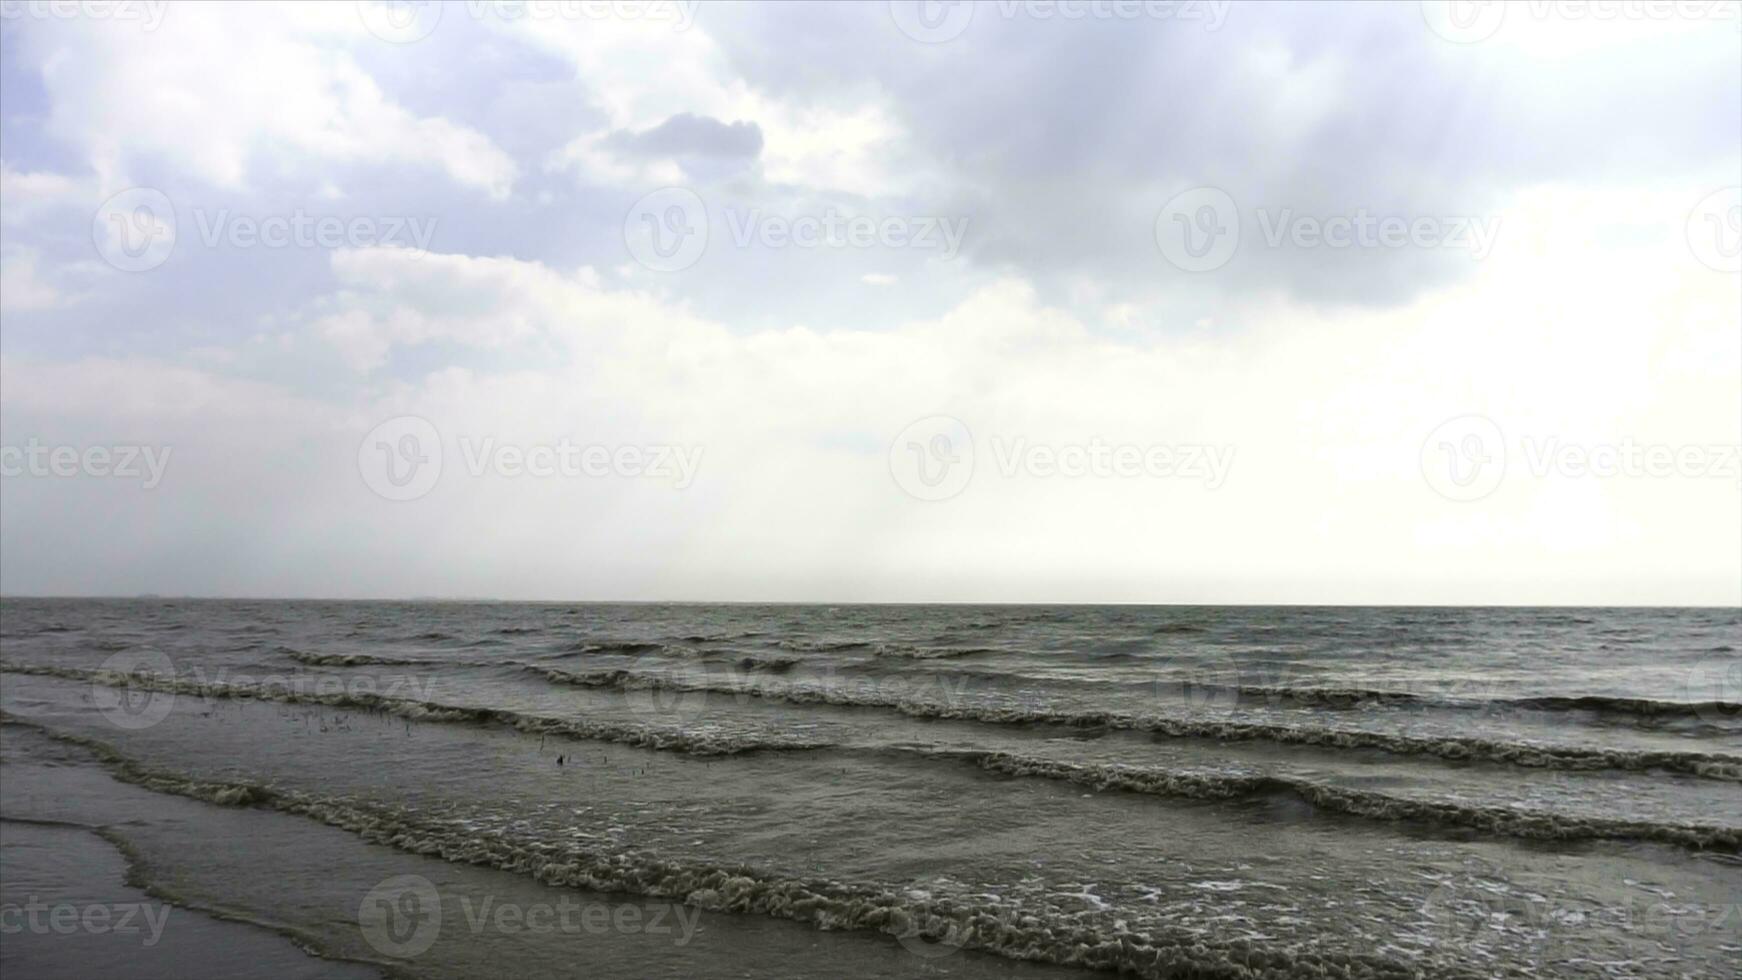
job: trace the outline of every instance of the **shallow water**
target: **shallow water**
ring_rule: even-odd
[[[1588,610],[1112,607],[875,607],[7,600],[0,607],[7,767],[173,803],[177,818],[146,816],[115,832],[160,843],[147,874],[196,882],[201,908],[245,909],[323,952],[417,975],[458,976],[496,961],[527,977],[562,974],[584,932],[453,917],[491,896],[517,910],[584,895],[598,908],[637,908],[582,945],[611,949],[599,975],[895,975],[1112,970],[1162,976],[1720,976],[1742,956],[1742,630],[1736,610]],[[423,897],[407,880],[430,883],[445,937],[415,951],[392,937],[412,934]],[[245,839],[236,821],[257,822],[261,856],[193,856],[202,835]],[[303,880],[320,901],[257,888],[260,864]],[[652,909],[703,917],[697,931],[648,932]]]

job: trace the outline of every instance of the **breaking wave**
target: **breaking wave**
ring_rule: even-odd
[[[166,677],[149,677],[67,667],[7,664],[0,671],[83,681],[114,687],[218,699],[267,701],[383,713],[415,721],[466,724],[515,730],[523,733],[619,743],[635,747],[706,756],[720,756],[767,750],[807,750],[827,747],[832,743],[782,735],[674,729],[567,718],[530,715],[507,709],[454,705],[359,691],[303,690],[284,685],[207,683]]]
[[[525,663],[522,667],[557,683],[597,688],[656,689],[756,697],[785,703],[885,710],[920,719],[957,720],[1013,726],[1054,725],[1073,728],[1104,728],[1142,731],[1169,737],[1233,741],[1258,741],[1346,749],[1373,749],[1401,755],[1423,755],[1458,761],[1483,761],[1523,767],[1575,771],[1611,769],[1629,771],[1657,770],[1726,781],[1742,781],[1742,757],[1695,752],[1632,750],[1557,745],[1466,736],[1420,736],[1371,731],[1127,713],[1112,711],[1078,712],[1047,708],[967,702],[946,703],[884,696],[861,690],[852,692],[805,684],[710,683],[624,670],[572,672]]]
[[[945,953],[956,947],[1025,960],[1154,978],[1209,980],[1289,980],[1304,976],[1350,980],[1403,980],[1422,976],[1422,964],[1377,955],[1285,947],[1237,937],[1213,938],[1179,924],[1160,922],[1133,929],[1115,914],[1073,915],[1040,903],[1002,902],[989,895],[933,896],[900,883],[786,875],[751,865],[712,863],[567,839],[530,838],[516,833],[480,834],[469,822],[353,798],[321,796],[246,780],[205,780],[141,764],[100,741],[1,716],[6,723],[23,725],[91,751],[118,779],[155,791],[233,807],[259,807],[308,818],[355,834],[363,840],[446,861],[522,874],[546,885],[667,899],[710,911],[768,916],[808,924],[820,929],[878,932]],[[1448,963],[1431,971],[1438,977],[1477,977]]]

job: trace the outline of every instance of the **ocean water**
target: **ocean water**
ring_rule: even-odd
[[[16,868],[53,870],[58,834],[96,834],[126,858],[132,886],[171,906],[164,934],[201,929],[240,950],[271,939],[324,967],[399,976],[1083,976],[1111,972],[1154,977],[1733,977],[1742,959],[1742,618],[1736,609],[1591,609],[666,605],[7,599],[0,603],[0,839]],[[127,976],[123,936],[16,931],[0,943],[0,963],[94,963]],[[285,974],[262,954],[258,976]]]

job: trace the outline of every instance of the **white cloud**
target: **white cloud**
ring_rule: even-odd
[[[27,26],[17,33],[21,61],[39,71],[50,103],[48,127],[58,136],[84,149],[107,191],[119,189],[138,157],[159,158],[224,189],[245,187],[262,167],[290,172],[325,162],[436,168],[455,181],[500,199],[510,193],[517,171],[515,163],[483,134],[439,116],[420,116],[391,100],[339,42],[368,39],[352,5],[316,4],[212,5],[180,7],[151,33],[125,20],[90,18]]]
[[[62,293],[40,278],[38,270],[38,254],[35,249],[0,245],[0,312],[15,312],[51,309],[70,301]]]

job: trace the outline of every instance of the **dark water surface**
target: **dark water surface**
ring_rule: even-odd
[[[1742,623],[1736,610],[647,605],[7,599],[0,603],[1,816],[98,827],[129,854],[137,884],[175,903],[259,926],[356,969],[419,976],[1089,975],[1088,970],[1203,977],[1733,977],[1742,953]],[[38,858],[52,832],[7,824],[6,849],[23,838]]]

